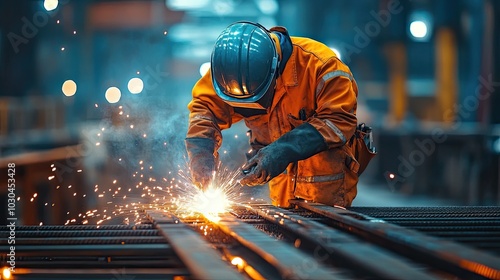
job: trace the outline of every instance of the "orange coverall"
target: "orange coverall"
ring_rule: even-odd
[[[350,70],[326,45],[308,38],[296,37],[291,36],[293,51],[281,75],[277,78],[275,92],[272,103],[266,114],[258,115],[245,118],[218,97],[213,89],[210,70],[195,84],[192,93],[192,99],[188,106],[190,117],[187,137],[203,137],[213,139],[215,143],[214,155],[216,155],[222,141],[221,130],[229,128],[232,124],[244,119],[246,126],[252,131],[250,143],[264,146],[270,144],[284,134],[305,121],[312,125],[323,137],[329,149],[304,160],[289,164],[285,172],[269,181],[270,197],[274,206],[289,207],[288,199],[299,198],[329,205],[350,206],[357,193],[357,184],[358,180],[357,169],[359,165],[344,144],[353,136],[357,123],[356,113],[358,88]],[[274,27],[270,31],[287,32],[283,27]],[[299,111],[305,112],[305,116],[299,117]]]

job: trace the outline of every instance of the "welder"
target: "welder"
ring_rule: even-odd
[[[258,23],[239,21],[228,26],[217,38],[212,52],[210,69],[193,87],[191,100],[188,106],[190,111],[188,132],[185,140],[193,182],[203,188],[207,186],[215,169],[222,140],[221,132],[242,119],[249,129],[251,151],[246,154],[248,160],[242,168],[241,185],[252,186],[268,184],[272,203],[283,208],[290,207],[289,199],[298,198],[330,205],[350,206],[357,193],[359,164],[347,144],[356,132],[357,122],[356,116],[358,87],[350,70],[331,49],[322,43],[309,38],[290,36],[286,28],[280,26],[267,29]]]

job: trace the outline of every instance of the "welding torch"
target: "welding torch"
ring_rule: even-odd
[[[245,176],[249,174],[255,169],[256,165],[257,164],[253,165],[246,169],[242,169],[242,174],[245,175]]]

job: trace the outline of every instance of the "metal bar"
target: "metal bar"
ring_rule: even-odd
[[[160,259],[152,258],[152,256],[137,256],[137,258],[128,260],[123,260],[115,256],[110,259],[103,257],[98,258],[94,257],[91,259],[88,257],[84,258],[50,257],[50,260],[43,257],[36,257],[36,259],[23,257],[21,260],[16,260],[16,271],[18,267],[36,269],[36,268],[51,269],[67,268],[78,269],[88,268],[90,269],[98,267],[104,269],[125,268],[184,268],[184,266],[180,260],[170,257],[165,257]]]
[[[315,258],[319,261],[330,258],[348,265],[359,272],[363,270],[367,276],[383,279],[397,279],[404,275],[406,279],[438,279],[428,273],[423,272],[421,267],[404,260],[398,255],[363,241],[357,238],[333,228],[328,227],[315,221],[311,221],[290,211],[273,206],[249,208],[265,219],[275,224],[278,224],[291,231],[301,239],[313,244]]]
[[[395,217],[415,218],[424,217],[449,217],[456,218],[479,217],[500,217],[500,206],[441,206],[437,207],[352,207],[347,210],[368,215],[372,217],[382,218]]]
[[[343,209],[316,203],[309,203],[299,200],[294,200],[293,204],[329,218],[338,223],[343,228],[368,239],[372,239],[376,238],[386,245],[391,244],[393,249],[412,257],[418,256],[420,260],[446,271],[467,278],[471,278],[480,276],[488,278],[500,279],[500,258],[494,256],[456,243],[443,240],[392,224],[386,223],[379,219],[375,219],[365,215],[362,220],[360,214]]]
[[[180,221],[175,215],[171,214],[173,213],[165,212],[147,211],[147,218],[155,224],[176,224],[180,222]]]
[[[184,224],[179,222],[175,216],[168,213],[161,212],[147,211],[148,216],[153,222],[155,226],[163,236],[171,245],[173,249],[192,274],[193,279],[244,279],[244,277],[228,264],[223,261],[221,255],[216,252],[212,247],[190,228]],[[159,221],[158,223],[155,219]]]
[[[232,216],[226,215],[221,218],[217,225],[221,230],[232,237],[242,245],[258,255],[276,268],[281,273],[282,279],[348,279],[345,275],[331,268],[328,268],[319,263],[313,258],[286,243],[278,241],[252,226],[248,224],[240,222]]]
[[[73,231],[66,231],[62,230],[58,231],[16,231],[16,238],[35,237],[92,237],[115,236],[159,236],[159,232],[155,229],[156,230],[112,230],[108,231],[104,230],[95,230]],[[9,232],[0,232],[0,238],[4,238],[9,236]]]
[[[16,268],[16,270],[13,274],[16,279],[23,279],[25,275],[29,277],[29,279],[64,279],[68,278],[75,279],[141,279],[173,279],[177,276],[189,276],[187,269],[175,268],[131,268],[103,269],[90,268],[88,269],[32,269]],[[171,278],[165,278],[169,276]]]
[[[435,220],[431,218],[426,220],[420,219],[411,219],[413,220],[405,219],[398,220],[392,219],[382,219],[387,222],[405,226],[410,226],[417,225],[421,226],[423,225],[430,226],[434,225],[447,226],[473,226],[471,227],[480,226],[487,226],[500,228],[500,217],[499,220],[492,220],[482,221],[478,219],[473,218],[470,220],[449,220],[435,219]]]
[[[58,231],[65,230],[63,231],[80,230],[136,230],[153,229],[153,226],[150,224],[139,224],[137,225],[52,225],[32,226],[28,226],[24,225],[16,226],[16,231],[43,231],[54,230]],[[0,231],[10,231],[9,226],[2,225],[0,227]]]
[[[421,231],[429,232],[431,234],[435,234],[432,232],[437,231],[442,231],[459,232],[463,231],[474,232],[485,232],[489,231],[496,232],[500,232],[500,227],[482,226],[451,226],[453,227],[447,226],[432,225],[424,226],[420,226],[416,225],[414,226],[408,227],[408,228]]]
[[[48,257],[55,256],[114,256],[112,255],[123,256],[130,255],[135,256],[139,255],[143,256],[147,255],[172,254],[172,248],[167,244],[126,244],[122,245],[24,245],[16,246],[15,249],[16,257],[27,256],[44,256]],[[0,246],[0,252],[4,252],[0,256],[5,259],[9,250],[9,246]]]
[[[499,239],[500,241],[500,229],[497,231],[457,231],[459,232],[453,231],[439,231],[431,232],[432,235],[434,235],[453,238],[454,237],[468,237],[472,238],[495,237]],[[425,229],[423,230],[427,232]]]
[[[100,237],[82,237],[60,238],[16,238],[16,245],[74,245],[104,244],[149,244],[166,243],[165,239],[161,236],[142,236],[108,237],[110,236],[104,237],[98,236]],[[0,240],[0,245],[7,245],[7,239],[3,240]]]

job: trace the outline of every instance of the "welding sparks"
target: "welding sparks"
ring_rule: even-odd
[[[1,279],[11,279],[11,274],[12,276],[10,269],[8,267],[4,267],[2,272],[3,278]]]
[[[183,194],[176,198],[173,198],[173,202],[178,206],[178,211],[188,216],[191,216],[196,213],[202,214],[206,218],[213,222],[218,222],[220,219],[219,215],[227,212],[230,210],[231,206],[238,203],[238,192],[241,187],[237,181],[237,177],[239,174],[239,170],[230,171],[226,169],[219,168],[220,172],[214,172],[211,182],[205,191],[200,189],[190,182],[184,174],[180,174],[183,179],[186,180],[183,190]]]
[[[153,210],[168,211],[181,218],[196,218],[203,217],[212,222],[219,222],[221,214],[228,213],[233,206],[244,202],[242,195],[242,187],[238,182],[240,171],[222,168],[221,163],[213,175],[211,184],[203,191],[193,184],[189,172],[183,173],[187,169],[187,164],[183,166],[178,165],[178,170],[162,171],[164,177],[157,177],[159,171],[162,167],[153,166],[151,158],[143,158],[129,159],[120,154],[116,160],[126,167],[130,163],[135,170],[130,170],[129,178],[121,177],[112,177],[88,190],[63,183],[55,187],[56,190],[63,191],[68,188],[68,194],[72,199],[89,200],[97,199],[98,207],[90,212],[67,212],[66,224],[93,224],[97,225],[127,221],[138,224],[144,222],[144,210]],[[113,133],[113,128],[100,126],[92,134],[97,141],[91,141],[94,145],[106,148],[108,144],[106,141],[108,134]],[[155,136],[142,130],[140,123],[128,123],[123,126],[137,132],[139,138],[148,138]],[[35,204],[43,197],[36,194],[26,199]],[[39,201],[47,207],[56,205],[51,201]],[[55,174],[49,174],[48,180],[62,179]],[[73,168],[72,172],[84,174],[83,169]],[[120,115],[129,113],[119,105]],[[167,147],[172,147],[171,142],[159,142]],[[51,168],[53,172],[60,170],[52,163]],[[205,228],[205,234],[209,233],[211,229]],[[95,109],[100,107],[96,102]],[[238,134],[233,136],[238,139]]]

